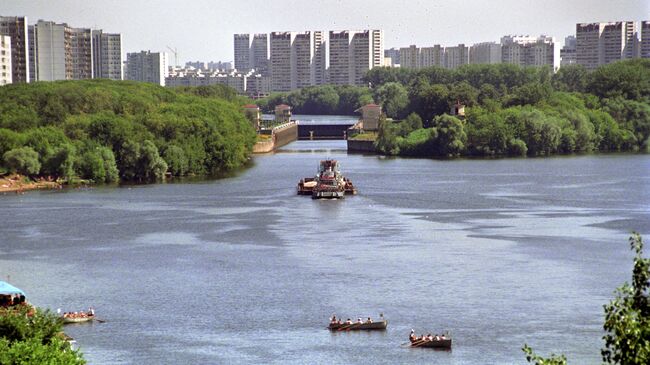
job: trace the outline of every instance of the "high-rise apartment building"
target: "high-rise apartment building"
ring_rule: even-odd
[[[484,42],[475,44],[470,47],[469,58],[469,64],[494,64],[501,63],[502,59],[502,55],[501,44],[494,42]]]
[[[620,60],[633,58],[638,55],[636,22],[626,21],[619,22],[597,23],[580,23],[576,24],[576,62],[586,67],[587,69],[592,70],[599,66]]]
[[[248,72],[251,68],[250,63],[250,53],[251,39],[250,34],[234,34],[234,63],[235,69],[241,72]]]
[[[0,86],[10,84],[12,83],[12,64],[11,49],[12,51],[11,37],[3,35],[0,35]]]
[[[37,64],[38,81],[46,81],[65,80],[72,79],[73,74],[72,69],[72,53],[71,49],[69,29],[66,24],[59,24],[49,21],[39,20],[36,26],[36,38],[37,42],[36,46],[37,52],[36,56]]]
[[[524,36],[517,36],[509,35],[501,38],[502,54],[502,62],[505,63],[515,64],[521,66],[542,66],[546,65],[554,67],[554,38],[543,35],[538,37]]]
[[[576,52],[576,36],[567,36],[565,39],[564,44],[560,52],[560,66],[575,64],[577,63]]]
[[[166,53],[162,52],[141,51],[141,52],[127,54],[125,79],[129,80],[153,83],[165,86],[165,78],[168,72],[168,57]]]
[[[292,65],[292,45],[296,34],[292,32],[272,32],[270,35],[270,63],[271,85],[271,90],[276,91],[290,91],[292,83],[291,77]]]
[[[325,43],[322,31],[308,31],[299,33],[295,32],[274,32],[270,34],[270,59],[271,91],[288,91],[325,83],[325,75],[326,53]]]
[[[329,58],[330,62],[329,73],[329,82],[336,85],[358,85],[360,86],[364,84],[362,79],[369,70],[375,67],[383,66],[383,32],[380,30],[367,30],[363,31],[329,31]]]
[[[650,58],[650,21],[641,21],[641,25],[640,50],[640,58]]]
[[[414,45],[410,45],[412,46],[400,48],[399,50],[401,63],[400,64],[400,68],[413,69],[418,69],[419,65],[420,49]]]
[[[253,69],[260,73],[267,74],[269,70],[269,42],[267,34],[234,34],[234,43],[235,69],[240,72],[247,72]]]
[[[0,16],[0,34],[9,36],[11,40],[12,68],[12,79],[14,83],[30,82],[29,63],[29,50],[28,25],[27,17],[5,16]]]
[[[446,47],[444,53],[444,67],[451,69],[457,68],[458,67],[469,63],[469,49],[463,44],[459,44],[458,46],[450,47]]]
[[[435,66],[440,67],[444,67],[444,48],[439,45],[435,45],[432,47],[423,47],[420,49],[419,64],[419,68],[425,68]]]
[[[36,33],[36,25],[28,25],[28,40],[29,44],[28,47],[29,57],[28,61],[29,75],[29,82],[34,82],[38,80],[37,48]]]
[[[101,30],[92,30],[93,78],[99,78],[115,80],[123,80],[122,40],[121,34],[115,34],[105,33]]]
[[[628,21],[621,22],[601,23],[600,46],[600,64],[606,64],[625,59],[630,59],[636,57],[636,26],[635,22]]]
[[[75,80],[89,79],[93,78],[93,43],[91,33],[91,29],[87,28],[68,28],[66,36],[70,38],[70,54],[69,54],[72,70],[72,79]]]
[[[269,49],[268,34],[254,34],[252,40],[250,48],[250,57],[251,62],[250,67],[258,73],[265,75],[269,72]]]

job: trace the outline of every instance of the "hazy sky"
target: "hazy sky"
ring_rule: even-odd
[[[575,33],[575,22],[585,22],[626,20],[650,20],[650,0],[400,0],[204,0],[0,0],[0,15],[26,15],[31,25],[39,19],[67,22],[70,26],[100,28],[107,32],[122,33],[124,53],[143,50],[166,51],[167,46],[176,47],[179,53],[179,63],[190,60],[215,61],[233,60],[233,33],[269,33],[273,31],[286,31],[362,29],[383,29],[385,34],[385,48],[407,46],[414,43],[419,46],[469,44],[484,41],[497,41],[505,34],[549,34],[562,42],[565,36]]]

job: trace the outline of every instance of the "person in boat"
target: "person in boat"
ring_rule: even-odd
[[[352,322],[350,318],[348,318],[345,322],[346,325],[352,324]]]
[[[94,313],[94,308],[90,307],[89,310],[88,315],[90,316],[94,316],[95,312]]]
[[[372,317],[368,317],[366,323],[370,324],[373,323],[372,319],[370,318]]]
[[[415,342],[417,340],[417,336],[416,336],[414,331],[412,328],[409,336],[409,339],[411,343]]]
[[[335,315],[335,313],[331,318],[331,319],[330,323],[333,324],[337,324],[337,319]]]
[[[361,318],[359,317],[357,321],[357,324],[362,324],[363,323]]]

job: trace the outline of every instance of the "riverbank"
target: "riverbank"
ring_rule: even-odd
[[[31,180],[29,177],[18,174],[13,174],[0,177],[0,194],[4,194],[13,193],[20,194],[30,190],[45,189],[62,189],[62,184],[56,181],[47,180],[43,178],[36,180]]]

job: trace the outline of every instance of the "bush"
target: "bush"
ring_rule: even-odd
[[[5,164],[12,172],[16,172],[25,175],[35,175],[39,173],[41,166],[38,153],[30,147],[22,147],[14,149],[7,152],[2,156]]]

